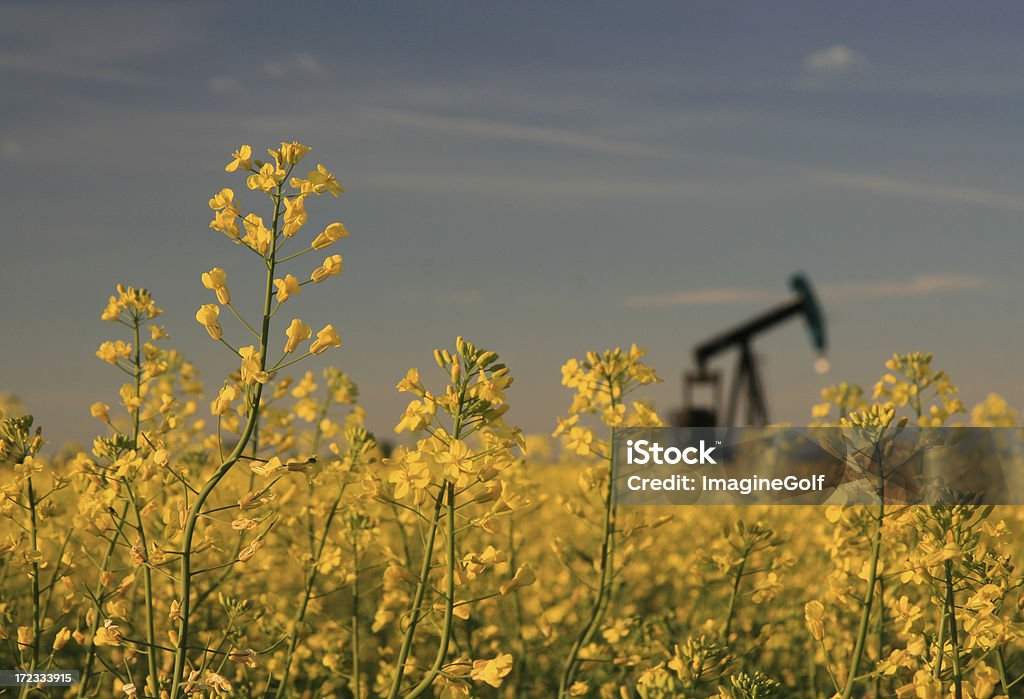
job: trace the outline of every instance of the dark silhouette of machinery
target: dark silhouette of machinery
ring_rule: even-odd
[[[760,426],[769,423],[768,410],[762,382],[752,348],[752,342],[759,335],[792,318],[803,317],[809,328],[812,344],[820,355],[814,366],[822,374],[828,367],[825,351],[827,346],[824,315],[808,279],[803,274],[796,274],[789,281],[795,294],[791,299],[735,327],[696,346],[694,350],[695,369],[685,374],[683,390],[684,408],[675,415],[675,425],[693,427],[736,426],[741,402],[745,403],[745,419],[742,424]],[[738,350],[738,360],[723,423],[719,422],[721,414],[722,384],[720,372],[708,369],[709,362],[721,354],[732,349]],[[696,406],[693,399],[695,387],[709,387],[712,396],[710,405]]]

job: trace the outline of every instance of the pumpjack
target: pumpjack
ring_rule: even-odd
[[[722,406],[722,378],[720,372],[710,369],[709,363],[720,355],[733,349],[737,350],[737,362],[722,426],[736,426],[741,402],[745,404],[745,419],[742,425],[763,426],[770,421],[763,384],[752,347],[753,340],[761,334],[791,319],[803,317],[810,333],[811,343],[818,353],[815,369],[822,373],[828,370],[826,330],[824,314],[808,278],[802,274],[794,274],[790,280],[793,296],[780,304],[696,346],[693,352],[695,368],[684,375],[683,390],[684,408],[675,415],[676,426],[701,427],[718,427]],[[694,404],[695,389],[708,388],[711,394],[711,401],[698,406]]]

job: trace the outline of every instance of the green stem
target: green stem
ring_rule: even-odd
[[[515,695],[517,699],[523,696],[525,689],[523,680],[529,676],[528,654],[526,641],[523,635],[524,623],[524,617],[520,592],[518,587],[512,592],[516,622],[517,653],[520,660],[516,663],[515,688]],[[512,571],[518,570],[517,551],[515,539],[515,517],[513,512],[509,514],[509,525],[508,546],[510,561],[510,567]]]
[[[406,664],[412,645],[416,627],[419,621],[423,601],[430,573],[433,552],[440,515],[445,496],[445,489],[441,488],[435,500],[434,511],[430,522],[429,531],[424,547],[423,557],[419,576],[412,603],[410,621],[403,638],[396,664],[395,674],[387,699],[397,699],[399,695]]]
[[[603,533],[599,563],[599,578],[596,597],[588,619],[572,647],[560,680],[558,695],[558,699],[567,697],[576,675],[579,654],[582,648],[590,642],[603,616],[610,589],[609,583],[612,571],[614,538],[616,515],[613,481],[614,475],[614,458],[615,448],[613,442],[609,462],[610,471],[604,509],[605,515]],[[614,431],[612,437],[614,443]]]
[[[39,659],[41,624],[40,588],[39,581],[40,568],[36,560],[39,556],[33,555],[31,580],[32,594],[32,618],[33,640],[31,646],[31,657],[28,672],[34,672],[38,665]],[[38,554],[38,526],[35,495],[32,478],[30,476],[27,480],[27,491],[30,516],[30,541],[33,553]],[[31,685],[23,685],[20,692],[20,697],[26,697],[31,690]]]
[[[446,520],[447,580],[445,595],[445,608],[442,632],[434,662],[426,676],[406,695],[404,699],[415,699],[428,690],[440,672],[447,654],[452,632],[455,586],[455,487],[454,483],[449,482],[446,487],[448,504]]]
[[[884,514],[884,500],[879,505],[872,545],[869,566],[869,574],[860,622],[848,676],[841,699],[851,699],[856,683],[858,670],[863,656],[870,623],[870,618],[873,605],[878,574],[878,564],[881,547],[881,533]]]
[[[155,627],[155,609],[153,591],[152,572],[148,564],[149,550],[142,515],[131,483],[125,483],[131,506],[135,516],[139,541],[145,560],[143,567],[144,593],[146,606],[147,644],[148,684],[153,697],[157,697],[159,693],[158,656]],[[141,401],[142,372],[140,338],[140,318],[133,317],[135,397]],[[141,424],[141,404],[133,414],[133,449],[137,451]],[[145,686],[147,681],[140,683]]]
[[[87,696],[87,692],[96,655],[95,636],[102,621],[102,609],[100,604],[105,587],[103,580],[103,576],[109,569],[118,538],[116,534],[110,540],[100,567],[100,578],[94,595],[96,612],[90,632],[89,643],[86,657],[85,668],[82,674],[77,694],[79,698]],[[125,503],[117,521],[123,521],[128,512],[129,504]]]
[[[253,435],[259,415],[263,384],[257,382],[254,390],[248,419],[238,442],[226,461],[221,464],[197,495],[189,510],[184,528],[179,577],[181,614],[179,622],[177,649],[175,655],[170,699],[178,699],[180,694],[186,671],[188,638],[191,607],[192,579],[192,547],[198,521],[206,501],[220,482],[238,461]],[[264,308],[260,339],[260,371],[266,371],[267,352],[269,337],[272,301],[274,297],[273,281],[275,268],[274,253],[265,264],[267,269],[264,298]],[[272,232],[276,241],[280,212],[281,187],[278,186],[274,212]]]
[[[145,560],[143,564],[143,577],[146,612],[147,656],[149,679],[149,689],[153,697],[157,697],[159,693],[159,675],[158,652],[155,627],[155,608],[153,590],[152,573],[148,560],[149,550],[140,508],[132,488],[131,484],[126,484],[127,491],[137,524],[139,540],[139,545],[142,549]]]
[[[946,605],[944,600],[939,616],[939,629],[937,637],[937,651],[932,673],[933,678],[940,678],[943,663],[946,623],[947,614],[946,613]]]
[[[410,615],[410,621],[403,638],[388,699],[398,699],[407,661],[421,617],[423,600],[429,581],[434,546],[442,508],[447,495],[448,505],[447,518],[448,560],[447,593],[442,638],[435,661],[427,675],[404,699],[414,699],[427,689],[439,673],[445,657],[450,639],[454,602],[455,539],[456,532],[455,517],[455,492],[453,483],[447,482],[439,491],[435,501],[434,511],[431,519],[421,567]],[[461,439],[463,430],[463,414],[472,368],[467,366],[459,382],[458,400],[452,431],[452,439]]]
[[[280,680],[275,694],[277,698],[283,697],[289,676],[291,663],[300,640],[299,628],[303,623],[318,575],[318,567],[328,540],[333,521],[336,515],[346,487],[342,485],[325,521],[323,534],[312,562],[312,567],[305,583],[303,597],[293,619],[291,635]]]
[[[750,554],[750,547],[746,547],[740,559],[732,586],[723,633],[723,642],[728,645],[731,627],[731,624],[733,620],[741,582],[748,557]]]
[[[360,599],[359,578],[360,563],[358,533],[353,531],[353,556],[354,572],[351,621],[352,629],[352,691],[355,699],[360,698],[360,648],[359,625],[359,603]]]
[[[947,560],[944,564],[946,591],[946,601],[950,633],[950,640],[952,647],[953,677],[953,685],[956,699],[963,699],[962,673],[955,606],[955,597],[952,574],[952,563]]]
[[[1002,648],[1001,647],[996,649],[996,658],[998,671],[1003,689],[1003,693],[1009,696],[1010,686],[1006,672],[1005,660]]]

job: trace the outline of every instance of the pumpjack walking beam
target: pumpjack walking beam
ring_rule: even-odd
[[[728,425],[735,425],[741,399],[746,400],[746,424],[763,425],[769,421],[766,397],[752,348],[752,341],[759,335],[794,317],[803,316],[807,323],[813,345],[823,360],[827,344],[824,314],[808,279],[800,273],[790,278],[790,285],[795,293],[791,299],[733,328],[698,345],[694,350],[696,371],[686,375],[684,391],[685,408],[679,420],[689,420],[698,415],[703,422],[717,422],[720,396],[718,374],[707,369],[710,361],[722,353],[735,348],[739,351],[736,371],[730,391],[726,417]],[[716,393],[714,410],[695,409],[691,403],[694,384],[711,383]]]

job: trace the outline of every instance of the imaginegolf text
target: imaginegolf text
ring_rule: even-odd
[[[742,478],[724,478],[700,476],[700,487],[698,488],[697,477],[677,474],[664,478],[646,478],[634,475],[627,478],[627,489],[634,491],[682,491],[729,492],[747,495],[756,492],[785,491],[794,492],[819,492],[824,490],[825,475],[821,474],[803,478],[792,476],[781,478],[748,477]]]

